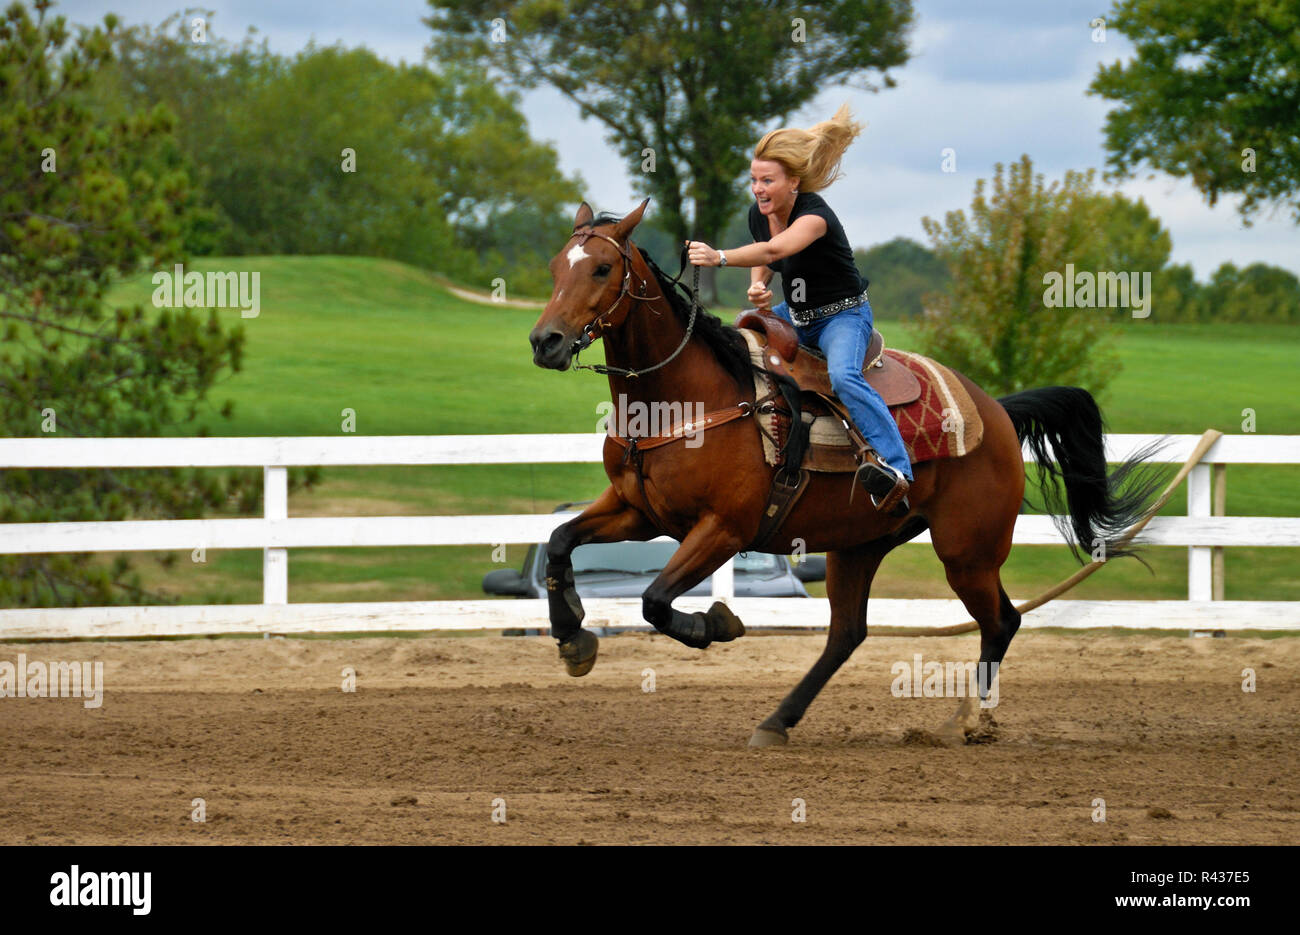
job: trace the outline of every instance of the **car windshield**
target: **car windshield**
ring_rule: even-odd
[[[648,574],[660,572],[680,546],[675,542],[621,542],[582,545],[572,552],[572,562],[575,575],[605,572],[632,574]],[[737,555],[735,562],[736,572],[753,573],[775,573],[778,569],[778,556],[754,552]]]

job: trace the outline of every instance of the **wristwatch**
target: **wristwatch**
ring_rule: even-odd
[[[727,260],[724,251],[718,250],[720,259],[719,266],[724,268],[727,264]]]

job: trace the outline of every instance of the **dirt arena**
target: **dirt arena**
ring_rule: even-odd
[[[870,638],[831,683],[783,749],[747,750],[747,737],[820,653],[823,636],[754,636],[699,653],[657,636],[629,634],[603,639],[595,671],[581,680],[565,676],[550,639],[485,636],[342,640],[198,640],[171,642],[0,644],[0,662],[104,660],[103,706],[87,710],[79,699],[0,698],[0,844],[285,843],[711,843],[964,844],[969,843],[1300,844],[1300,640],[1049,634],[1021,631],[1002,670],[1000,703],[982,741],[953,749],[934,745],[931,734],[956,706],[953,700],[894,698],[890,668],[897,661],[967,659],[977,652],[978,638]],[[356,691],[342,692],[342,669],[356,671]],[[1246,667],[1256,672],[1256,692],[1241,690]],[[196,797],[205,801],[206,822],[191,820]],[[504,800],[505,823],[493,822],[494,800]],[[1105,799],[1105,822],[1094,821],[1095,799]],[[655,692],[642,691],[651,668]],[[791,820],[803,800],[804,822]]]

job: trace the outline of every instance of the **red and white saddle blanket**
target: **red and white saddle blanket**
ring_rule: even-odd
[[[920,397],[911,403],[890,408],[912,464],[940,458],[960,457],[974,450],[982,441],[983,425],[974,402],[965,387],[952,371],[932,359],[916,354],[887,348],[883,352],[913,372],[922,387]],[[813,471],[830,472],[853,471],[857,466],[852,442],[837,417],[826,415],[815,417],[805,411],[804,420],[809,423],[809,449],[803,466]],[[760,413],[765,458],[770,466],[779,464],[779,452],[771,438],[786,438],[784,427],[776,425],[782,413]],[[763,351],[760,336],[741,328],[749,345],[751,358],[760,370],[763,366]],[[755,371],[756,399],[765,396],[771,389],[765,374]]]

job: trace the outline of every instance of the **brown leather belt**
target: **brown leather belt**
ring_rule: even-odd
[[[681,440],[698,432],[704,431],[752,414],[753,406],[746,400],[724,409],[711,411],[698,419],[684,422],[671,428],[668,432],[650,436],[628,438],[609,432],[606,437],[623,447],[633,446],[640,452]]]

